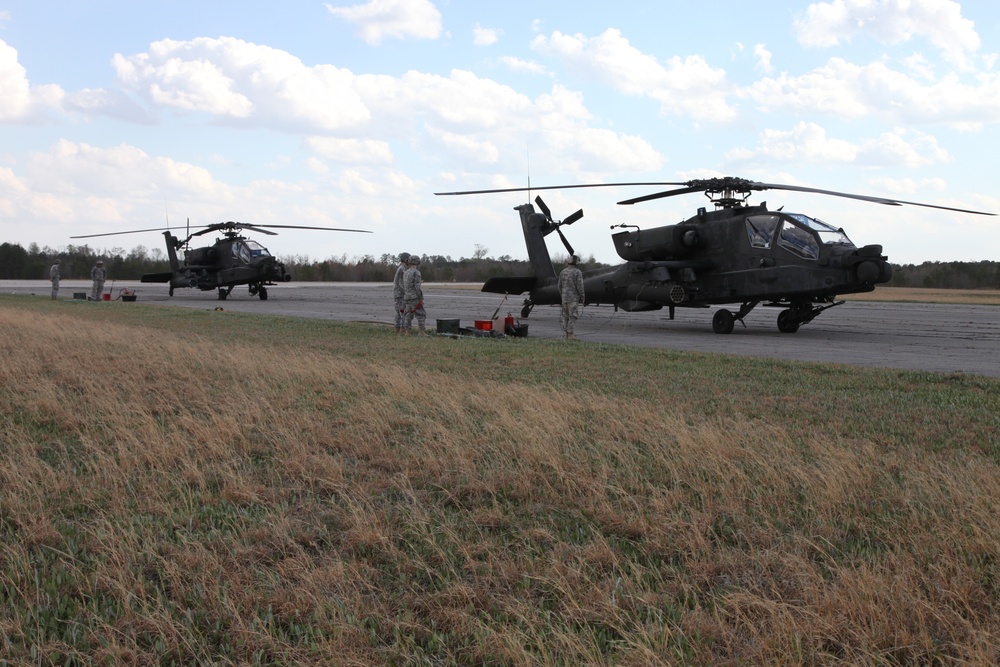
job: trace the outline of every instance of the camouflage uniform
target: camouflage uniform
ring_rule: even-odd
[[[403,329],[405,333],[409,333],[412,327],[412,322],[415,316],[417,318],[420,334],[425,333],[426,319],[426,313],[423,302],[422,279],[418,266],[420,262],[419,257],[415,255],[411,255],[408,261],[409,267],[403,275],[404,301],[404,316]]]
[[[91,296],[92,300],[97,301],[102,298],[103,288],[106,278],[106,270],[103,265],[103,261],[98,261],[92,270],[91,275],[93,282],[92,292]]]
[[[394,310],[395,310],[394,319],[396,333],[401,333],[403,329],[404,313],[404,298],[403,277],[408,267],[408,260],[411,254],[403,252],[399,256],[400,263],[397,269],[394,277],[393,286]]]
[[[558,285],[561,300],[560,323],[567,339],[575,338],[573,331],[575,322],[578,318],[585,303],[585,293],[582,271],[575,265],[579,259],[575,256],[571,256],[569,265],[559,274]]]
[[[50,270],[50,279],[52,287],[51,294],[51,299],[56,300],[60,285],[60,268],[61,260],[56,259]]]

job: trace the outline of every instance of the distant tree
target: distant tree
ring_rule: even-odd
[[[24,248],[17,244],[11,244],[6,242],[0,245],[0,279],[14,279],[25,278],[24,272],[28,262],[28,253]]]
[[[487,257],[488,252],[488,248],[480,244],[475,244],[475,249],[473,255],[473,259],[481,260]]]

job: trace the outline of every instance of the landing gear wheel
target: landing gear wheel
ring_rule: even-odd
[[[259,287],[258,294],[260,300],[267,300],[268,296],[268,293],[265,287],[263,285]]]
[[[222,301],[225,301],[228,295],[228,291],[224,288],[219,288],[218,295],[218,299]]]
[[[174,294],[174,287],[172,286],[170,286],[168,292],[168,296],[172,297]]]
[[[530,313],[534,306],[534,304],[526,301],[520,312],[522,318],[527,319]]]
[[[785,333],[795,333],[798,331],[800,324],[797,318],[792,313],[791,309],[785,309],[779,313],[777,320],[777,325],[780,332]]]
[[[733,332],[735,319],[732,313],[726,309],[721,309],[714,314],[712,322],[713,331],[718,334],[729,334]]]

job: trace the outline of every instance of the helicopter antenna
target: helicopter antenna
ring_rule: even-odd
[[[526,157],[527,179],[527,190],[529,202],[531,199],[530,194],[531,190],[530,175],[530,145],[526,143]]]

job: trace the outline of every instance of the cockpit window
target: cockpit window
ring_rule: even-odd
[[[787,215],[804,226],[817,232],[821,242],[825,244],[844,245],[854,245],[841,229],[836,228],[820,220],[802,214],[790,213]]]
[[[779,224],[780,220],[779,216],[773,215],[761,215],[759,216],[749,216],[746,220],[746,228],[749,240],[752,247],[757,248],[770,249],[774,235],[774,231]]]
[[[264,257],[269,256],[268,250],[257,242],[251,240],[247,240],[246,243],[252,257]]]
[[[248,248],[246,243],[242,242],[237,242],[232,245],[232,254],[234,259],[247,264],[250,260],[250,251]]]
[[[815,236],[811,232],[799,227],[791,221],[786,220],[782,226],[778,240],[778,245],[796,254],[808,259],[817,259],[819,254],[819,244]]]

